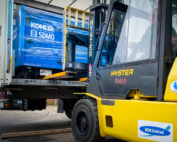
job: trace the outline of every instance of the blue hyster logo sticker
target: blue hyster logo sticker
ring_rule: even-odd
[[[172,92],[177,93],[177,81],[173,81],[175,82],[171,83],[170,88]]]
[[[175,82],[174,85],[174,89],[176,89],[177,91],[177,82]]]
[[[172,128],[169,126],[166,128],[165,129],[157,127],[151,126],[143,126],[139,128],[142,132],[149,134],[150,135],[141,135],[144,137],[161,136],[169,136],[171,133],[168,131]]]

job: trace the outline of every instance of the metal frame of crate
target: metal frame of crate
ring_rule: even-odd
[[[90,13],[86,11],[81,10],[74,8],[70,7],[66,7],[64,10],[63,15],[64,16],[63,20],[64,24],[63,22],[64,27],[63,32],[63,70],[65,70],[65,64],[67,60],[67,39],[68,27],[76,28],[79,29],[87,31],[89,31],[89,29],[85,27],[86,18],[86,14],[89,15]],[[79,27],[78,25],[78,21],[79,17],[78,16],[80,12],[82,15],[82,27]],[[75,25],[71,25],[71,16],[73,10],[75,14],[74,18],[75,16]],[[68,18],[68,23],[67,21]]]

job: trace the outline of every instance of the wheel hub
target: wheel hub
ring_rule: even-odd
[[[81,117],[81,121],[80,122],[82,127],[85,128],[87,127],[87,122],[88,124],[87,119],[87,118],[88,117],[85,116]]]
[[[84,112],[80,112],[77,117],[77,129],[81,135],[85,135],[87,133],[88,129],[89,125],[88,127],[88,120],[87,116]]]

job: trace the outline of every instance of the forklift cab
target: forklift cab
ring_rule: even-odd
[[[177,106],[177,54],[176,45],[177,21],[176,16],[177,0],[111,0],[108,9],[106,18],[102,28],[98,46],[94,46],[93,49],[97,51],[94,62],[91,75],[87,89],[87,93],[83,93],[90,97],[86,99],[79,100],[73,110],[72,123],[72,129],[76,141],[83,141],[88,142],[103,141],[104,137],[111,136],[127,141],[146,142],[152,141],[169,142],[177,142],[177,136],[175,135],[177,132],[177,117],[175,113]]]
[[[123,0],[125,1],[111,0],[107,13],[106,19],[103,26],[99,40],[99,43],[92,71],[92,75],[89,81],[87,92],[103,98],[115,98],[125,99],[134,97],[135,95],[139,95],[146,99],[163,101],[164,98],[167,82],[169,76],[173,66],[177,66],[177,65],[174,65],[177,54],[177,21],[176,16],[177,4],[177,0],[146,0],[142,1],[132,0]]]

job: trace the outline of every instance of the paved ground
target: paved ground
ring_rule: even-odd
[[[36,111],[32,112],[30,111],[24,112],[20,110],[0,110],[0,137],[3,133],[22,132],[33,131],[44,130],[55,129],[70,128],[71,126],[71,121],[64,115],[66,114],[58,114],[56,113],[57,109],[56,107],[49,106],[46,110],[40,111]],[[66,134],[49,135],[23,138],[14,139],[6,140],[1,140],[0,138],[0,142],[75,142],[75,141],[71,132]],[[105,142],[124,142],[110,137],[107,138],[106,138]]]

